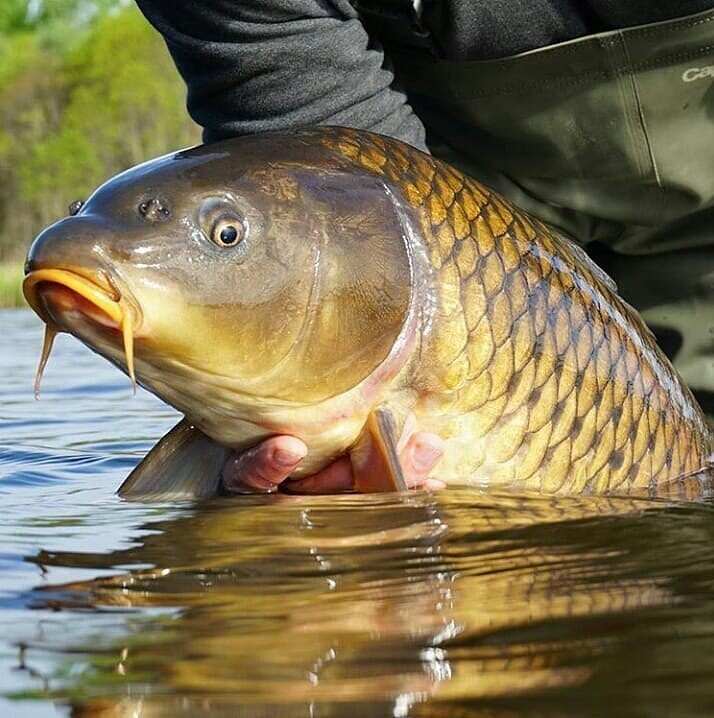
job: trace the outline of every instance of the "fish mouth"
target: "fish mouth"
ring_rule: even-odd
[[[26,301],[45,323],[45,333],[42,351],[35,381],[35,396],[39,395],[39,390],[42,374],[49,358],[55,336],[61,330],[53,316],[53,312],[77,311],[95,323],[108,329],[118,331],[122,336],[127,372],[135,389],[136,383],[134,367],[134,336],[140,320],[140,312],[137,305],[126,292],[122,293],[107,272],[102,272],[106,287],[74,271],[56,268],[30,270],[23,281],[23,291]]]

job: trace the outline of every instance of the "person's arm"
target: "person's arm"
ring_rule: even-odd
[[[405,95],[393,87],[393,74],[385,68],[382,47],[370,40],[349,0],[139,0],[137,4],[151,24],[161,33],[188,88],[188,110],[196,122],[204,128],[204,141],[261,132],[284,130],[314,124],[333,124],[365,129],[392,136],[425,150],[423,125],[407,103]]]

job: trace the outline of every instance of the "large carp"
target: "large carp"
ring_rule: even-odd
[[[377,135],[340,128],[314,128],[288,134],[244,137],[179,152],[132,168],[105,183],[83,204],[39,235],[29,251],[24,289],[28,302],[48,324],[42,366],[56,331],[69,331],[187,417],[155,447],[124,484],[123,494],[168,493],[204,496],[215,492],[228,448],[244,449],[273,434],[292,434],[305,441],[310,451],[295,476],[309,475],[344,453],[351,454],[359,490],[401,487],[395,442],[406,416],[412,412],[421,428],[440,434],[447,442],[438,477],[452,482],[552,492],[652,492],[705,466],[713,443],[702,413],[637,313],[620,298],[608,277],[574,244],[458,171],[400,142]],[[384,476],[369,475],[362,460],[369,445],[383,458]]]

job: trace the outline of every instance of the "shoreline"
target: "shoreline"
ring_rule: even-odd
[[[24,273],[22,261],[4,261],[0,263],[0,308],[6,309],[11,308],[21,308],[27,306],[24,299],[21,286]]]

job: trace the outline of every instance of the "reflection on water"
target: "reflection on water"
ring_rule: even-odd
[[[31,380],[39,336],[39,324],[24,313],[0,314],[3,331],[13,349],[0,357],[4,377],[0,461],[3,519],[0,532],[0,687],[4,700],[1,715],[152,716],[602,716],[710,716],[714,711],[714,509],[709,505],[668,505],[642,500],[486,495],[467,490],[378,497],[239,497],[200,505],[129,504],[119,501],[112,492],[133,463],[174,420],[173,413],[145,394],[132,400],[125,379],[72,341],[63,342],[48,372],[44,401],[31,401]]]

